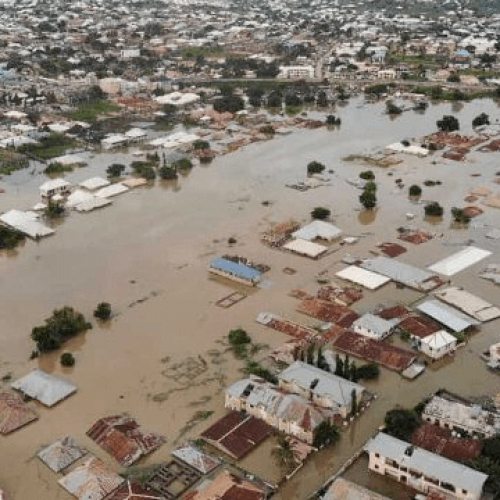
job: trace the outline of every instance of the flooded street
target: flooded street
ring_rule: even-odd
[[[362,106],[359,99],[335,112],[343,119],[339,130],[301,130],[215,159],[209,166],[198,166],[174,182],[157,181],[154,186],[135,189],[114,199],[112,206],[87,214],[73,213],[54,227],[57,234],[39,242],[30,241],[0,256],[0,378],[10,373],[15,380],[38,366],[48,371],[63,374],[78,386],[77,394],[50,410],[35,404],[41,420],[0,439],[0,456],[10,458],[0,463],[0,483],[14,500],[68,500],[72,497],[58,485],[56,475],[35,457],[39,448],[68,433],[91,452],[116,468],[112,459],[84,434],[98,418],[127,411],[146,428],[163,433],[168,442],[140,464],[166,461],[173,448],[187,438],[195,437],[224,413],[224,388],[241,376],[242,361],[236,361],[222,341],[230,329],[241,326],[257,341],[276,347],[289,337],[256,324],[254,319],[260,311],[270,311],[311,326],[318,322],[295,311],[298,301],[287,294],[295,288],[316,289],[316,274],[327,269],[329,277],[342,268],[341,258],[347,254],[366,256],[381,241],[398,241],[396,228],[407,224],[406,213],[415,213],[414,226],[444,235],[420,246],[404,243],[408,251],[399,260],[424,267],[456,251],[469,239],[495,254],[452,278],[452,282],[500,306],[500,288],[477,277],[484,264],[500,262],[499,241],[484,238],[490,227],[500,227],[498,209],[484,207],[484,214],[473,220],[467,230],[450,228],[450,206],[464,206],[463,199],[472,187],[487,186],[498,194],[500,186],[493,181],[500,164],[498,153],[472,153],[464,164],[442,159],[439,151],[425,160],[402,155],[405,163],[384,169],[341,160],[350,154],[370,154],[393,142],[436,132],[436,120],[453,112],[461,122],[461,134],[471,133],[471,119],[485,111],[495,124],[500,110],[492,100],[474,101],[455,113],[449,104],[433,105],[423,114],[408,112],[392,120],[384,114],[384,104]],[[385,412],[396,405],[412,406],[441,386],[464,395],[493,395],[500,392],[500,378],[488,371],[479,354],[500,338],[495,321],[458,350],[455,359],[434,365],[412,383],[382,368],[380,380],[364,385],[379,396],[370,409],[342,434],[342,440],[333,450],[318,452],[275,498],[304,500],[381,426]],[[330,207],[334,223],[350,236],[362,236],[356,245],[342,247],[317,262],[268,248],[260,242],[260,233],[272,223],[294,219],[305,222],[314,206]],[[98,325],[64,346],[75,355],[76,365],[70,369],[59,366],[60,352],[29,361],[34,346],[29,332],[56,308],[69,304],[91,320],[93,308],[101,301],[111,302],[116,315],[109,325]],[[251,292],[247,298],[227,310],[214,303],[240,287],[208,277],[206,266],[212,258],[225,253],[238,254],[272,267],[266,277],[273,286]],[[29,208],[38,201],[38,187],[46,178],[23,171],[1,180],[0,211]],[[438,200],[445,208],[445,217],[435,225],[423,220],[423,207],[407,199],[407,187],[428,179],[443,181],[441,186],[423,187],[422,199]],[[359,211],[359,190],[345,181],[372,167],[376,175],[379,209],[370,213]],[[368,292],[353,308],[362,313],[381,303],[412,303],[421,295],[389,285],[376,292]],[[305,179],[307,162],[318,160],[334,171],[331,185],[300,193],[284,185]],[[95,155],[88,164],[65,177],[74,184],[95,175],[105,176],[106,166],[116,162],[128,164],[135,159],[122,153]],[[266,443],[242,462],[254,473],[275,481],[278,476],[270,459],[260,460],[258,454],[269,455],[271,446]],[[196,422],[196,413],[207,410],[215,412],[208,420]],[[282,273],[285,266],[298,270],[293,276]],[[402,178],[406,188],[396,188],[396,178]],[[363,484],[363,469],[355,478]],[[229,247],[229,236],[238,242]]]

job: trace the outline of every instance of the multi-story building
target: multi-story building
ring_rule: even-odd
[[[412,445],[384,433],[379,433],[366,444],[365,449],[369,456],[369,469],[398,481],[426,494],[436,493],[448,500],[480,500],[484,484],[489,476],[466,466]]]

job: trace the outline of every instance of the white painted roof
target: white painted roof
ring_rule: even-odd
[[[365,449],[368,453],[378,453],[383,457],[391,459],[397,462],[400,466],[404,466],[422,473],[427,477],[429,477],[452,484],[456,487],[467,490],[470,492],[481,492],[485,482],[488,477],[487,475],[458,463],[415,446],[411,447],[412,451],[411,455],[405,453],[411,445],[405,442],[384,433],[379,433],[366,444]]]
[[[492,254],[492,252],[472,246],[468,246],[462,250],[448,257],[437,262],[428,268],[432,271],[447,276],[451,276],[471,266]]]
[[[361,330],[358,332],[358,328],[363,330],[365,329],[371,331],[375,335],[381,337],[385,335],[394,327],[393,323],[378,316],[374,315],[370,313],[365,313],[352,324],[353,330],[362,334]]]
[[[360,285],[368,289],[373,290],[378,288],[391,281],[391,279],[380,274],[352,265],[335,274],[340,278]]]
[[[33,370],[32,372],[11,384],[12,388],[18,390],[32,398],[38,400],[43,404],[50,407],[61,401],[76,392],[77,387],[70,382],[57,376],[52,375],[40,370]]]
[[[322,254],[328,250],[328,248],[322,245],[319,245],[315,243],[300,239],[296,239],[289,242],[283,246],[283,248],[299,254],[304,255],[315,258]]]
[[[319,238],[329,241],[338,238],[342,234],[342,230],[334,225],[324,221],[316,220],[306,225],[293,233],[292,232],[292,237],[297,239],[301,239],[309,241]]]
[[[95,193],[95,197],[96,196],[103,198],[106,198],[118,195],[123,193],[129,190],[129,188],[125,186],[121,183],[115,183],[101,189]]]
[[[0,216],[0,221],[13,228],[27,235],[32,238],[44,237],[53,234],[55,231],[41,223],[29,213],[16,210],[12,210]]]
[[[109,185],[110,183],[109,181],[100,177],[93,177],[82,182],[78,185],[86,189],[91,190],[95,190]]]
[[[420,340],[422,343],[426,344],[434,350],[437,350],[457,343],[457,338],[444,330],[439,331],[434,333]]]
[[[43,193],[45,193],[49,191],[54,189],[70,187],[71,183],[63,179],[59,178],[55,179],[54,179],[47,181],[39,187],[39,190]]]

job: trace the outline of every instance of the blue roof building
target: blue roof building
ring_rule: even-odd
[[[210,263],[209,268],[210,272],[247,284],[256,285],[261,279],[262,273],[251,267],[222,258],[218,258]]]

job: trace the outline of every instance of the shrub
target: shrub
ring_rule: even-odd
[[[481,114],[474,118],[472,122],[472,126],[474,127],[478,127],[484,125],[489,125],[490,123],[489,116],[485,113],[481,113]]]
[[[471,221],[470,217],[466,214],[464,210],[456,207],[453,207],[451,210],[452,218],[453,216],[454,221],[460,224],[467,224]]]
[[[94,311],[93,314],[95,318],[102,320],[108,320],[111,316],[112,311],[111,306],[109,303],[105,302],[101,302]]]
[[[0,249],[11,249],[16,247],[20,242],[25,240],[25,235],[16,230],[4,226],[0,226]]]
[[[211,147],[210,146],[209,142],[204,140],[199,139],[195,141],[194,141],[192,145],[194,150],[207,150]]]
[[[451,115],[444,115],[442,119],[437,121],[437,126],[441,131],[446,132],[452,132],[458,130],[459,130],[460,127],[458,119]]]
[[[325,169],[326,167],[322,163],[315,161],[311,161],[307,166],[307,172],[309,175],[322,173]]]
[[[61,355],[60,362],[62,366],[69,367],[74,366],[75,362],[75,358],[74,357],[71,353],[67,352]]]
[[[412,185],[409,189],[409,195],[412,196],[419,196],[422,194],[422,190],[420,186],[416,185]]]
[[[375,363],[367,363],[357,368],[356,373],[358,379],[373,380],[379,378],[380,372],[379,366]]]
[[[359,176],[361,179],[371,181],[375,179],[375,175],[373,171],[372,170],[368,170],[360,173]]]
[[[418,415],[414,410],[402,409],[394,409],[387,412],[385,418],[385,432],[399,439],[409,441],[413,433],[419,427],[419,419]]]
[[[437,202],[432,202],[428,204],[427,204],[424,209],[426,217],[427,216],[433,216],[440,217],[442,216],[444,211],[442,206]]]
[[[53,162],[48,165],[44,170],[44,174],[48,175],[53,174],[68,172],[72,171],[73,170],[72,166],[68,165],[64,165],[58,162]]]
[[[315,207],[311,212],[311,217],[314,219],[322,220],[326,219],[331,215],[331,211],[329,209],[322,207]]]
[[[183,158],[181,159],[176,161],[172,163],[171,167],[176,170],[188,170],[192,168],[193,164],[191,160],[187,158]]]
[[[228,335],[228,337],[229,341],[232,346],[236,345],[247,344],[251,343],[251,339],[245,330],[241,329],[234,329],[236,330],[231,330]]]
[[[178,175],[175,169],[167,166],[162,166],[159,170],[159,174],[162,179],[166,180],[170,180],[177,179]]]
[[[109,178],[121,177],[121,176],[125,169],[125,165],[115,163],[115,164],[110,165],[106,170],[107,176]]]

